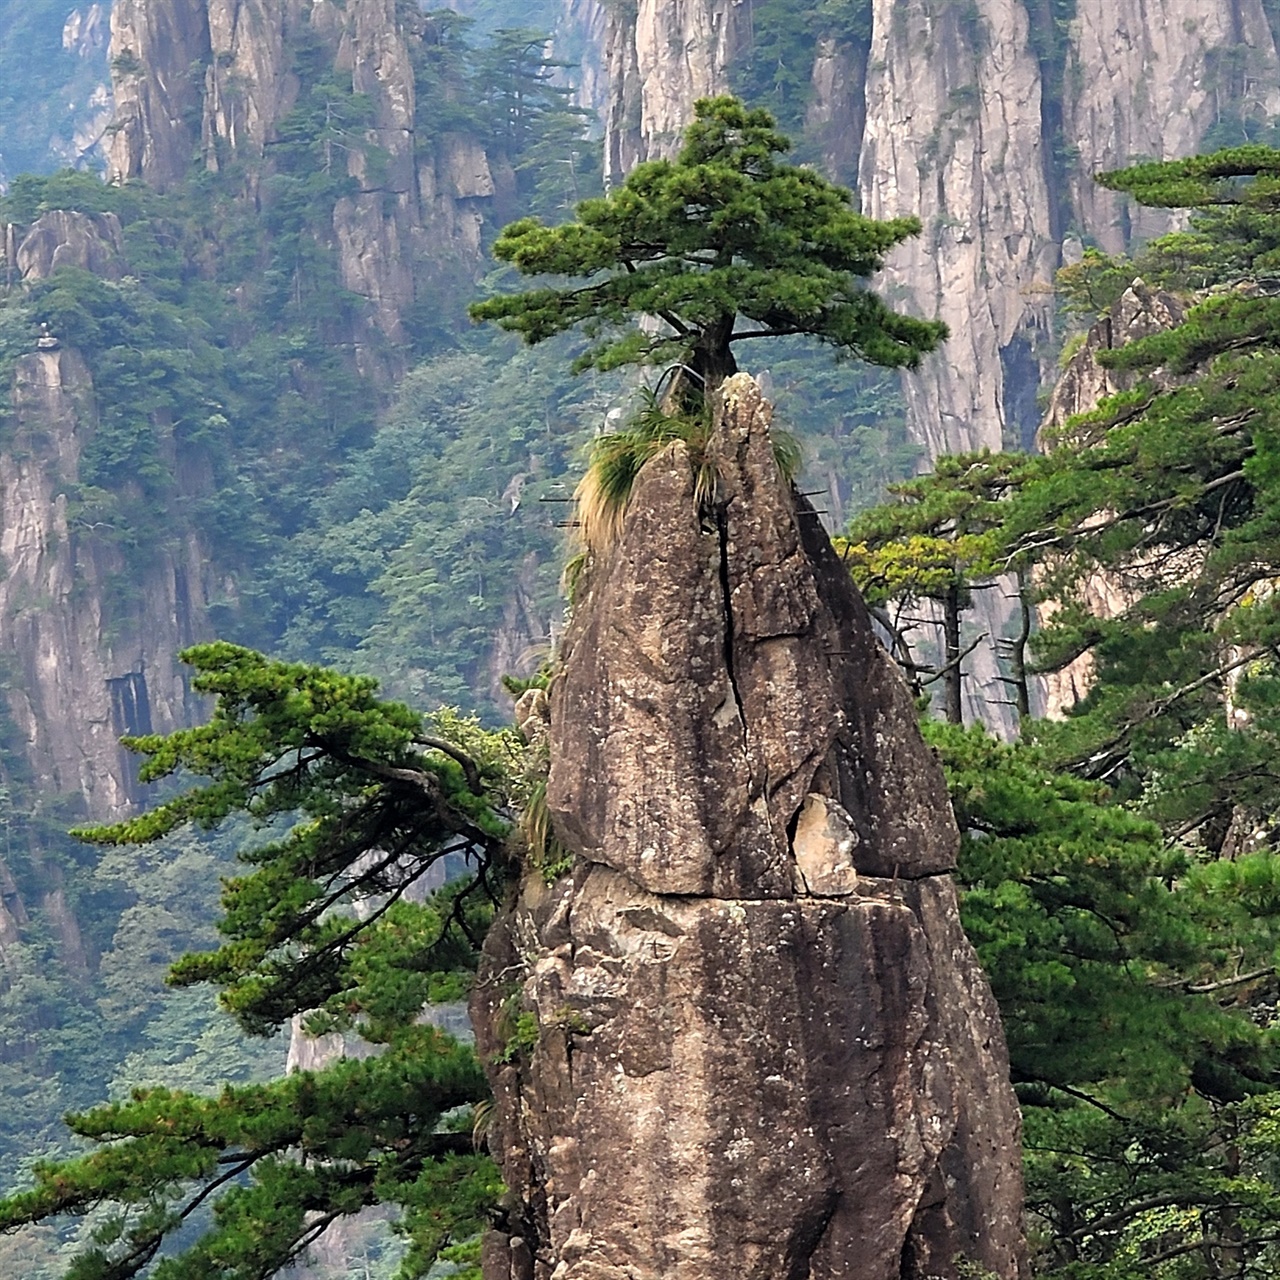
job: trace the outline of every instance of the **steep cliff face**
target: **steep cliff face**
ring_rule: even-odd
[[[377,371],[377,360],[365,349],[374,333],[395,343],[405,342],[404,318],[416,302],[430,302],[441,289],[472,278],[479,265],[482,211],[498,188],[483,148],[465,135],[420,136],[416,124],[416,87],[410,47],[421,35],[419,13],[399,10],[393,0],[320,0],[306,7],[297,0],[120,0],[111,17],[116,116],[108,146],[108,178],[119,181],[138,178],[163,191],[187,176],[194,160],[215,171],[234,158],[250,162],[250,188],[257,184],[252,165],[268,159],[279,125],[297,101],[300,83],[294,67],[300,47],[317,40],[332,66],[370,106],[371,122],[357,135],[338,138],[326,162],[344,167],[356,190],[336,201],[331,222],[343,287],[368,301],[369,333],[353,335],[365,371]]]
[[[923,234],[894,253],[880,282],[887,295],[919,314],[946,320],[951,340],[903,382],[910,432],[928,454],[1035,445],[1040,394],[1057,376],[1052,360],[1053,282],[1065,239],[1093,239],[1111,251],[1170,228],[1170,218],[1152,210],[1135,216],[1122,199],[1095,186],[1093,174],[1142,158],[1170,158],[1195,153],[1213,125],[1223,143],[1242,138],[1241,122],[1265,120],[1280,111],[1280,62],[1261,0],[919,0],[869,0],[870,46],[835,29],[813,45],[806,143],[835,177],[857,184],[865,213],[878,217],[918,214]],[[615,10],[610,31],[611,82],[609,163],[615,174],[661,148],[688,114],[693,95],[724,87],[732,59],[749,48],[754,35],[743,5],[722,11],[711,5],[663,6],[680,27],[660,30],[642,5],[634,20]],[[970,711],[997,726],[1007,719],[1007,693],[988,648],[968,660]],[[972,636],[1006,634],[1015,590],[1009,585],[980,599],[972,618]]]
[[[1019,1125],[995,1003],[960,928],[951,876],[958,840],[939,767],[920,739],[908,690],[886,657],[812,510],[780,481],[768,437],[769,408],[748,376],[728,381],[712,448],[721,478],[714,512],[699,515],[689,457],[676,445],[642,471],[619,542],[593,570],[566,639],[550,702],[549,810],[573,868],[550,887],[533,872],[509,915],[491,932],[472,1010],[480,1048],[495,1064],[493,1140],[515,1201],[508,1230],[486,1241],[485,1280],[699,1280],[738,1275],[954,1279],[974,1268],[1010,1280],[1023,1275]],[[510,1025],[534,1015],[537,1042],[512,1051]]]
[[[747,7],[728,0],[640,0],[636,7],[610,5],[605,34],[605,59],[609,88],[609,101],[605,116],[605,182],[617,182],[639,161],[671,155],[679,144],[681,131],[690,118],[692,103],[698,98],[728,91],[728,66],[746,38]]]
[[[823,170],[835,180],[856,186],[860,153],[866,124],[866,101],[861,89],[866,80],[870,49],[862,42],[826,37],[818,42],[811,74],[811,96],[805,119],[805,132],[817,146]]]
[[[297,77],[292,74],[288,45],[303,25],[303,5],[295,0],[253,0],[249,3],[229,3],[225,0],[211,0],[206,9],[208,44],[202,89],[200,147],[207,167],[218,168],[219,153],[261,155],[279,119],[291,108],[298,90]],[[113,30],[113,42],[121,46],[128,37],[123,30]],[[186,164],[171,179],[179,180],[186,173]],[[313,10],[312,22],[320,22],[320,14]]]
[[[129,553],[88,510],[80,488],[80,459],[98,424],[92,376],[79,353],[48,336],[16,363],[0,461],[0,665],[5,675],[0,713],[8,851],[26,863],[29,898],[25,900],[8,867],[0,866],[0,966],[6,943],[19,941],[35,907],[53,927],[62,963],[73,978],[85,978],[94,961],[65,892],[63,870],[39,833],[42,821],[63,828],[72,814],[104,821],[125,817],[138,797],[137,762],[118,743],[123,734],[163,732],[195,721],[202,712],[177,663],[177,651],[208,635],[206,604],[213,584],[208,553],[177,519],[167,545],[142,559]],[[59,267],[72,266],[113,278],[120,274],[121,230],[114,216],[54,211],[39,219],[11,255],[26,281],[40,280]],[[9,811],[16,770],[25,798],[18,823]],[[190,497],[200,492],[201,476],[192,474]]]
[[[1017,0],[981,0],[973,6],[930,0],[906,6],[884,2],[875,4],[873,50],[865,90],[866,131],[859,177],[867,211],[880,216],[916,211],[926,226],[921,238],[891,261],[885,283],[906,290],[915,307],[948,320],[953,333],[945,351],[906,383],[914,432],[932,452],[1032,443],[1038,386],[1054,373],[1039,356],[1050,315],[1048,297],[1065,230],[1093,238],[1113,252],[1170,226],[1167,216],[1149,214],[1134,223],[1120,198],[1096,186],[1092,175],[1141,158],[1167,159],[1195,153],[1211,124],[1227,116],[1261,118],[1280,110],[1280,76],[1274,42],[1258,0],[1170,0],[1156,5],[1079,0],[1065,29],[1050,29],[1044,7]]]
[[[1263,119],[1280,111],[1280,63],[1261,0],[1079,0],[1073,5],[1022,0],[869,0],[872,33],[869,53],[837,34],[819,38],[813,55],[808,125],[816,148],[836,177],[858,183],[866,213],[882,218],[915,212],[925,225],[921,237],[895,253],[883,282],[922,314],[940,316],[952,326],[951,342],[906,383],[912,431],[931,453],[1031,443],[1038,420],[1036,392],[1054,373],[1044,360],[1054,274],[1065,234],[1090,236],[1114,251],[1170,225],[1159,213],[1133,221],[1117,197],[1096,187],[1093,174],[1141,158],[1172,158],[1193,153],[1214,123]],[[634,19],[617,9],[609,33],[611,81],[609,160],[615,173],[661,149],[687,119],[694,95],[724,88],[729,64],[753,38],[742,7],[705,1],[662,8],[665,25],[641,4]]]
[[[952,335],[943,354],[927,361],[920,375],[905,380],[908,402],[916,432],[931,453],[1001,446],[1005,425],[1015,421],[1018,387],[1000,375],[1004,354],[1015,347],[1035,378],[1034,346],[1045,329],[1056,257],[1041,128],[1042,86],[1026,11],[1017,0],[980,0],[972,7],[918,0],[903,4],[880,0],[874,12],[872,49],[865,89],[866,123],[859,169],[865,211],[878,219],[915,212],[925,232],[894,255],[886,282],[906,291],[912,310],[946,320]]]
[[[608,36],[611,7],[598,0],[562,0],[554,36],[554,48],[557,59],[570,65],[567,69],[575,88],[575,98],[579,105],[598,113],[603,124],[610,98],[606,69]]]
[[[1275,44],[1260,0],[1078,0],[1071,26],[1067,73],[1064,85],[1064,133],[1076,156],[1069,168],[1070,200],[1080,226],[1112,253],[1124,249],[1134,235],[1146,238],[1169,229],[1169,219],[1158,211],[1144,210],[1091,182],[1092,176],[1141,158],[1170,159],[1195,154],[1210,127],[1227,117],[1264,118],[1280,113],[1280,73]]]
[[[41,349],[18,359],[13,385],[11,430],[0,453],[0,553],[6,572],[0,580],[0,651],[7,670],[16,673],[7,686],[7,707],[39,794],[82,797],[89,815],[99,820],[124,816],[135,794],[134,765],[117,742],[121,734],[166,730],[191,721],[198,709],[177,666],[177,651],[208,633],[204,607],[210,587],[208,557],[193,539],[178,532],[168,548],[139,565],[101,534],[92,517],[78,514],[79,459],[97,424],[91,375],[79,353],[45,338]],[[114,218],[54,212],[37,221],[17,251],[27,279],[39,279],[57,266],[72,265],[109,274],[118,267],[119,229]]]
[[[117,182],[138,178],[161,191],[176,183],[191,165],[196,141],[195,122],[199,120],[201,85],[195,70],[206,65],[210,55],[208,19],[204,6],[191,0],[182,0],[170,5],[157,5],[148,0],[118,0],[112,11],[110,50],[115,108],[113,126],[106,143],[108,178]]]

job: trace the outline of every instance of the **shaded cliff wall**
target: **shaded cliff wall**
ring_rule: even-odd
[[[1064,136],[1075,153],[1068,168],[1069,199],[1079,226],[1110,252],[1122,251],[1134,234],[1147,238],[1168,229],[1168,218],[1157,211],[1143,209],[1090,181],[1092,175],[1141,158],[1173,159],[1196,153],[1208,129],[1227,118],[1265,119],[1280,113],[1280,73],[1273,33],[1260,0],[1078,0],[1071,27],[1064,95]]]
[[[411,47],[421,38],[423,17],[388,0],[316,0],[310,6],[291,0],[120,0],[112,13],[111,46],[116,116],[107,150],[109,180],[139,178],[160,191],[174,187],[198,164],[215,171],[232,161],[268,162],[277,127],[296,101],[300,87],[294,64],[300,43],[318,39],[336,71],[371,104],[372,120],[361,141],[334,146],[336,160],[354,181],[354,193],[337,201],[331,227],[344,287],[369,302],[367,338],[405,342],[405,318],[416,302],[431,302],[441,289],[472,280],[480,265],[481,206],[496,194],[495,176],[482,147],[464,134],[421,135]],[[364,353],[368,372],[379,371]]]
[[[1022,1278],[1020,1129],[997,1007],[960,925],[951,874],[959,842],[940,767],[921,739],[911,698],[810,507],[779,475],[768,435],[770,409],[747,374],[728,379],[711,446],[720,481],[713,507],[700,511],[688,452],[674,445],[643,468],[618,543],[587,570],[550,693],[549,729],[537,729],[537,693],[524,705],[526,731],[550,733],[548,809],[573,865],[550,885],[532,868],[512,909],[490,932],[471,1010],[495,1093],[490,1142],[512,1194],[507,1225],[485,1241],[484,1280],[717,1280],[725,1276],[956,1280],[967,1274]],[[514,1021],[537,1025],[535,1043],[510,1044]]]
[[[877,4],[865,91],[866,121],[859,168],[864,211],[877,219],[916,213],[925,231],[894,254],[885,286],[903,293],[911,310],[946,320],[952,334],[943,354],[927,360],[920,374],[904,379],[912,426],[931,455],[986,446],[998,449],[1015,412],[1001,372],[1003,355],[1017,342],[1031,349],[1048,324],[1051,282],[1057,256],[1042,133],[1042,85],[1030,38],[1029,17],[1019,0],[979,0],[972,9],[925,0]]]
[[[6,848],[0,855],[0,968],[4,967],[6,944],[20,941],[32,910],[38,909],[54,930],[59,956],[76,980],[88,974],[95,962],[65,890],[64,872],[54,848],[71,818],[110,820],[125,816],[138,796],[137,761],[118,744],[121,735],[166,731],[194,721],[201,711],[176,658],[179,650],[208,635],[207,600],[216,587],[209,556],[195,535],[175,517],[171,537],[144,557],[130,552],[92,515],[80,485],[80,461],[98,426],[92,374],[79,352],[45,336],[34,351],[17,358],[0,449],[0,787],[4,792]],[[59,267],[76,267],[116,279],[120,274],[120,228],[114,216],[57,211],[43,216],[7,255],[20,273],[16,284],[43,279]],[[192,498],[201,495],[207,477],[178,458],[170,424],[156,423],[162,450]],[[24,864],[28,898],[21,893],[6,854]]]

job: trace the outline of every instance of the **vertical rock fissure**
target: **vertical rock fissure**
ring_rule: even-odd
[[[723,503],[716,507],[715,517],[719,548],[719,561],[718,568],[723,604],[724,641],[723,646],[725,669],[742,729],[743,747],[747,746],[747,718],[735,670],[735,644],[736,640],[729,558],[728,503]]]

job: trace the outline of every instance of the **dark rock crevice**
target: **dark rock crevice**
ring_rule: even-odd
[[[719,546],[719,575],[723,599],[724,619],[724,656],[726,672],[735,707],[745,732],[746,716],[734,669],[734,627],[732,593],[729,571],[727,510],[721,509],[716,511],[716,528]]]

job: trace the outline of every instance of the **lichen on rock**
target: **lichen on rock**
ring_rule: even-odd
[[[552,686],[548,802],[557,837],[573,855],[570,871],[553,884],[531,872],[491,933],[471,1009],[496,1095],[490,1136],[510,1190],[505,1227],[485,1242],[485,1280],[708,1280],[731,1276],[883,1279],[958,1277],[979,1268],[1007,1280],[1024,1275],[1019,1130],[998,1011],[960,925],[951,876],[958,840],[939,766],[920,738],[912,702],[810,507],[778,473],[768,435],[771,410],[747,375],[727,380],[710,445],[720,475],[714,502],[698,508],[688,459],[669,449],[641,470],[618,541],[587,570]],[[510,1024],[536,1018],[536,1043],[510,1051]]]

